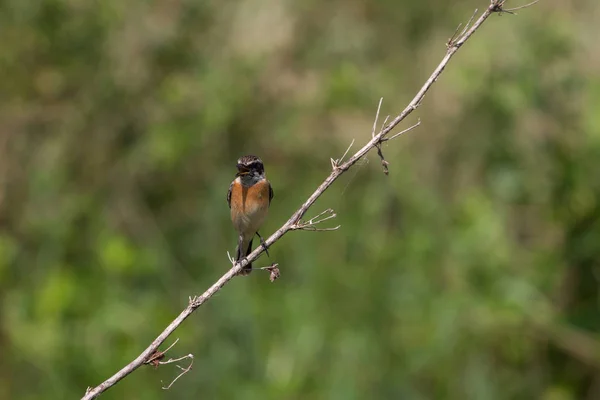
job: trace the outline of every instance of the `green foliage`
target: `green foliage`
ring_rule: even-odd
[[[369,138],[378,99],[384,96],[383,116],[401,111],[443,56],[445,41],[475,7],[484,8],[488,2],[301,1],[140,1],[6,0],[0,3],[0,99],[3,130],[0,134],[0,342],[4,351],[0,365],[0,399],[77,398],[137,356],[195,295],[207,288],[230,266],[225,255],[236,247],[225,198],[238,156],[250,152],[262,157],[276,194],[263,236],[278,228],[329,173],[330,157],[339,157],[354,138],[359,147]],[[518,14],[492,18],[457,55],[417,112],[422,127],[383,146],[391,174],[384,176],[375,153],[347,173],[318,202],[308,216],[330,207],[338,213],[339,232],[290,233],[269,250],[283,277],[272,285],[260,272],[234,281],[187,320],[171,339],[180,339],[169,355],[195,354],[194,369],[166,393],[161,388],[180,372],[173,366],[140,369],[102,396],[109,399],[208,398],[279,399],[598,399],[597,369],[600,364],[598,281],[600,230],[600,116],[600,82],[596,25],[599,3],[548,0]]]

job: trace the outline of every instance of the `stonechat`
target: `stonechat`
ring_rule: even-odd
[[[253,155],[246,155],[237,160],[237,175],[231,184],[227,196],[227,201],[230,207],[232,223],[238,232],[238,244],[236,250],[236,260],[240,261],[252,252],[252,242],[255,235],[259,236],[262,246],[266,246],[258,231],[266,218],[273,195],[273,189],[265,176],[263,163],[260,158]],[[240,273],[247,276],[252,270],[252,265],[248,264]]]

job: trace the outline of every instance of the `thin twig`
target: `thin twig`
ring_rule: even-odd
[[[410,127],[400,132],[399,132],[388,138],[389,137],[382,138],[381,142],[392,140],[405,133],[414,129],[420,125],[422,120],[418,119],[418,122]]]
[[[353,145],[355,140],[353,139],[349,146],[341,157],[342,158],[336,159],[330,158],[332,169],[336,169],[339,168],[339,165],[343,160],[346,156],[349,151]]]
[[[192,366],[194,356],[191,354],[174,359],[172,358],[166,361],[161,361],[164,357],[167,352],[176,345],[180,338],[177,338],[166,350],[162,351],[157,350],[143,363],[152,365],[156,367],[181,361],[188,358],[192,360],[189,366],[185,369],[178,365],[176,366],[183,370],[167,387],[163,387],[163,389],[169,389],[177,379],[190,370]]]
[[[315,227],[315,225],[336,217],[334,210],[330,208],[320,213],[307,221],[300,221],[290,228],[293,230],[297,230],[320,231],[333,231],[339,229],[341,225],[335,227],[327,228],[319,228]]]
[[[517,14],[513,12],[522,9],[527,8],[534,5],[540,1],[541,0],[536,0],[532,2],[525,5],[513,8],[507,9],[503,9],[504,12],[507,12],[515,14]]]
[[[306,226],[295,228],[293,229],[296,230],[302,230],[314,232],[321,232],[334,231],[338,230],[341,226],[342,225],[336,225],[338,226],[327,228],[319,228],[312,226]]]
[[[385,159],[381,147],[381,143],[383,142],[383,138],[381,136],[380,139],[375,145],[376,149],[377,149],[377,153],[380,158],[383,169],[384,175],[388,175],[389,172],[388,167],[389,163]],[[379,102],[376,114],[373,125],[372,134],[372,138],[376,137],[375,136],[375,132],[383,99],[382,97]],[[381,134],[383,128],[378,132]],[[387,122],[387,117],[386,120]]]
[[[462,23],[459,24],[454,33],[448,40],[446,44],[448,48],[454,45],[456,41],[463,37],[468,30],[470,26],[478,11],[478,9],[475,9],[474,12],[471,17],[465,25],[463,29],[459,35],[458,32],[462,25]]]
[[[235,261],[236,262],[234,258],[230,255],[229,251],[227,251],[227,256],[232,265],[235,265]]]
[[[385,119],[382,124],[380,131],[381,132],[385,126],[386,126],[388,121],[390,117],[390,115],[387,115]]]
[[[465,36],[464,35],[470,26],[476,15],[478,11],[478,9],[475,9],[471,17],[468,21],[464,28],[459,37]]]
[[[387,124],[361,148],[345,162],[335,167],[327,177],[290,218],[275,232],[266,241],[266,246],[269,247],[290,231],[295,230],[298,223],[308,210],[325,191],[346,171],[373,149],[401,122],[416,109],[426,94],[437,80],[453,56],[462,46],[481,26],[492,14],[502,12],[503,0],[492,0],[488,7],[466,31],[449,46],[446,53],[437,67],[403,111]],[[201,295],[190,298],[189,304],[140,355],[109,378],[94,388],[89,388],[82,399],[87,400],[95,399],[102,393],[139,368],[180,325],[199,307],[209,299],[240,272],[244,267],[258,258],[264,251],[265,246],[259,246],[245,258],[236,262],[229,270]],[[186,372],[191,368],[191,363]]]
[[[170,358],[169,360],[165,361],[160,361],[159,363],[160,365],[164,365],[173,363],[178,362],[182,360],[190,358],[191,359],[193,359],[194,358],[192,354],[190,354],[174,359]]]
[[[377,123],[379,118],[380,110],[382,105],[383,99],[383,97],[381,97],[379,101],[379,102],[376,114],[373,125],[372,132],[372,138],[374,138],[377,127]]]
[[[462,25],[462,23],[457,27],[453,35],[448,40],[445,46],[449,49],[454,46],[455,46],[457,42],[461,40],[469,29],[473,20],[475,17],[479,9],[475,9],[471,17],[465,25],[463,29],[459,35],[458,31]]]
[[[342,162],[353,145],[355,141],[354,138],[345,152],[338,161],[338,162]]]
[[[167,390],[169,390],[172,386],[180,377],[189,372],[192,368],[194,360],[194,358],[192,354],[187,354],[189,355],[180,358],[176,360],[170,360],[166,362],[163,362],[166,364],[170,362],[174,362],[179,361],[183,359],[189,358],[191,359],[190,363],[187,368],[184,368],[178,365],[175,365],[179,368],[183,371],[173,379],[169,385],[165,387],[163,385],[162,389]]]
[[[296,224],[296,228],[298,228],[307,225],[314,225],[329,219],[334,218],[337,216],[334,212],[334,210],[330,208],[323,211],[314,217],[305,222],[300,221],[300,223]],[[324,218],[320,218],[327,214],[330,214]]]
[[[458,32],[462,25],[462,21],[457,27],[455,30],[455,31],[451,37],[448,40],[446,44],[447,47],[450,47],[456,38],[460,36],[458,33]]]

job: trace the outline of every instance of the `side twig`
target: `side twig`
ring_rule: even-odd
[[[178,362],[185,359],[190,359],[190,363],[186,368],[179,366],[181,365],[176,365],[176,367],[180,369],[182,372],[175,377],[168,386],[163,386],[162,389],[166,390],[170,389],[175,382],[182,376],[187,373],[192,369],[194,359],[192,354],[188,354],[188,355],[175,359],[170,359],[167,361],[159,363],[162,364],[168,364]]]
[[[500,13],[504,11],[503,6],[505,0],[491,0],[490,6],[471,24],[467,24],[460,34],[448,41],[446,54],[430,76],[404,110],[388,123],[387,119],[380,131],[372,136],[368,142],[346,161],[332,159],[332,170],[330,174],[288,220],[288,221],[265,241],[266,247],[269,247],[290,231],[308,227],[333,217],[329,216],[318,220],[323,213],[305,223],[300,220],[315,202],[338,178],[371,150],[377,148],[386,172],[387,164],[381,153],[380,146],[384,141],[389,140],[407,131],[403,131],[387,139],[387,135],[420,105],[425,95],[437,80],[453,56],[459,49],[481,26],[493,13]],[[141,354],[115,374],[97,386],[88,389],[82,399],[89,400],[96,398],[102,393],[130,374],[139,367],[149,362],[156,353],[160,345],[199,307],[209,299],[240,272],[247,264],[257,259],[264,250],[265,246],[258,246],[253,252],[244,259],[233,264],[232,268],[228,271],[201,295],[191,297],[188,305]],[[171,384],[191,368],[191,363],[188,368],[178,367],[184,371]],[[275,264],[270,271],[278,276],[279,271]],[[333,211],[326,211],[333,215]],[[420,123],[408,129],[412,129]]]
[[[340,225],[330,228],[318,228],[314,226],[325,221],[336,217],[334,210],[330,208],[322,212],[316,216],[312,218],[307,221],[300,220],[295,224],[291,226],[290,230],[299,230],[322,231],[333,231],[339,229]]]
[[[524,5],[522,6],[511,8],[502,8],[501,12],[510,13],[508,14],[516,15],[515,11],[522,9],[524,9],[532,6],[539,2],[539,0],[536,0],[532,2]],[[506,0],[502,1],[501,2],[500,7],[502,7]]]

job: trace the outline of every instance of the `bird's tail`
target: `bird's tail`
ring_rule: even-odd
[[[248,241],[242,240],[240,245],[237,246],[236,251],[236,261],[240,261],[247,256],[252,252],[252,247],[253,237]],[[240,273],[240,275],[249,275],[252,270],[252,264],[250,263],[244,267]],[[246,249],[244,253],[239,249]]]

